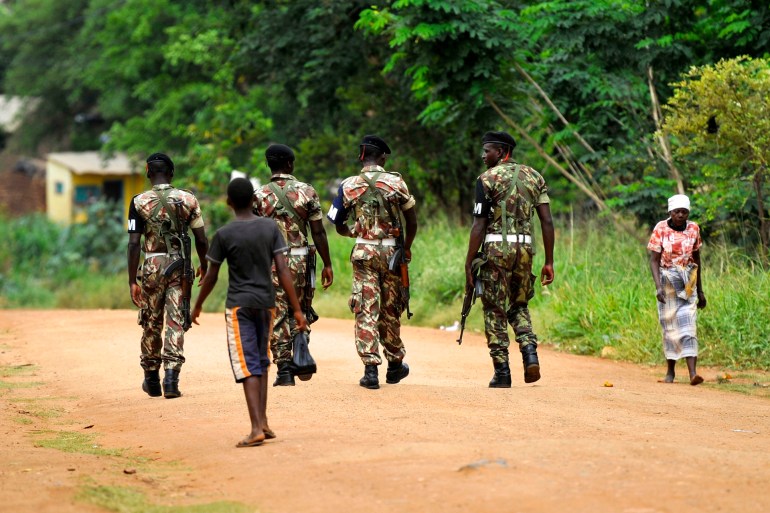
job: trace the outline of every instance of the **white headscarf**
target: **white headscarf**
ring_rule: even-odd
[[[687,209],[689,212],[690,208],[690,201],[688,196],[682,194],[678,194],[673,196],[668,199],[668,211],[670,212],[676,209],[681,208]]]

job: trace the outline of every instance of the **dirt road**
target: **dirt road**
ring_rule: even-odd
[[[543,378],[533,386],[524,384],[516,361],[513,389],[487,389],[492,370],[482,336],[468,333],[461,348],[455,343],[456,333],[416,328],[403,329],[412,374],[400,384],[369,390],[357,386],[363,368],[353,348],[351,320],[324,320],[314,325],[311,349],[319,365],[319,375],[294,387],[270,387],[268,415],[278,438],[257,448],[237,449],[233,446],[249,429],[241,387],[233,382],[226,355],[223,315],[208,314],[187,334],[185,365],[181,375],[179,399],[148,398],[140,389],[142,376],[138,361],[139,329],[134,311],[0,311],[0,370],[31,363],[31,373],[0,377],[0,400],[3,408],[0,465],[0,512],[104,511],[75,498],[84,485],[109,485],[139,489],[155,504],[184,505],[230,500],[263,512],[588,512],[597,513],[770,512],[770,404],[764,399],[682,384],[657,384],[664,371],[540,349]],[[90,434],[100,449],[122,449],[122,456],[93,455],[34,446],[59,432]]]

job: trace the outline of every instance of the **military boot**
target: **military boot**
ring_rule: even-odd
[[[176,369],[165,369],[165,376],[163,382],[163,387],[164,397],[168,399],[173,398],[177,398],[183,395],[179,390],[178,383],[180,370]]]
[[[273,386],[295,386],[295,382],[294,377],[292,370],[291,362],[282,362],[278,364],[278,370],[276,376]]]
[[[493,377],[489,384],[490,388],[511,388],[511,376],[509,364],[506,360],[505,362],[493,362],[495,372]]]
[[[378,370],[377,365],[365,365],[365,371],[364,375],[359,382],[360,386],[370,389],[379,389]]]
[[[153,397],[158,397],[163,395],[159,375],[159,369],[149,371],[145,369],[144,374],[145,377],[142,386],[142,390],[150,396]]]
[[[524,379],[525,383],[532,383],[538,381],[540,378],[540,369],[538,357],[536,350],[537,344],[535,343],[531,343],[520,347],[520,351],[522,355],[524,371]]]
[[[409,366],[405,363],[401,361],[392,361],[388,363],[388,369],[386,373],[386,383],[391,384],[397,384],[409,374]]]

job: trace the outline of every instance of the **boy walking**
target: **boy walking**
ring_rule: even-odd
[[[236,447],[249,447],[261,445],[265,439],[275,438],[275,434],[268,426],[266,411],[269,358],[267,352],[272,326],[272,317],[275,304],[275,290],[272,283],[271,268],[274,262],[280,285],[285,291],[292,308],[298,330],[305,332],[307,325],[295,292],[284,254],[288,248],[274,220],[255,216],[252,211],[253,186],[246,178],[236,178],[229,183],[227,204],[234,210],[235,219],[216,232],[206,257],[209,262],[209,270],[201,284],[201,289],[193,311],[193,320],[196,324],[204,302],[216,283],[221,264],[226,260],[228,264],[229,282],[225,314],[229,355],[236,382],[243,384],[252,429],[248,436],[236,444]]]

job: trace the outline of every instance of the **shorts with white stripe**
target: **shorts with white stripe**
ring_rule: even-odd
[[[244,307],[226,308],[225,314],[228,348],[231,365],[236,382],[239,383],[251,376],[259,376],[266,375],[270,362],[267,354],[272,324],[273,310]]]

